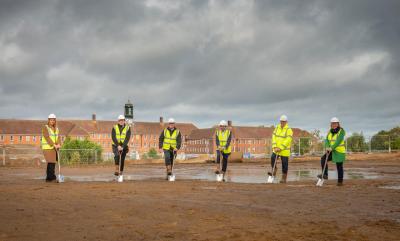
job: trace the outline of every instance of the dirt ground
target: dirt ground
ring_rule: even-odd
[[[0,168],[0,240],[400,240],[400,188],[400,154],[360,155],[345,164],[345,170],[351,168],[365,168],[383,177],[375,179],[347,179],[343,187],[337,187],[335,180],[328,180],[322,188],[315,187],[315,180],[295,181],[284,184],[248,184],[229,182],[223,183],[195,180],[178,180],[171,183],[161,179],[135,180],[122,183],[110,182],[83,182],[47,183],[35,177],[44,175],[44,168]],[[112,167],[82,167],[65,169],[66,174],[76,172],[88,174],[101,171],[112,172]],[[318,169],[318,161],[303,160],[291,162],[290,170],[303,166]],[[187,164],[180,168],[198,168],[211,167],[206,164]],[[239,169],[253,164],[235,164],[229,167]]]

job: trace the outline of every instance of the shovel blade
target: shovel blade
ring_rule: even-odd
[[[267,183],[273,183],[274,179],[274,177],[272,176],[268,176]]]
[[[168,176],[168,181],[172,181],[171,182],[175,181],[175,175],[173,174]]]
[[[123,175],[122,175],[118,176],[117,182],[118,181],[119,182],[123,182]]]
[[[319,178],[316,184],[316,186],[320,186],[319,187],[323,186],[324,180]]]
[[[223,174],[216,174],[216,181],[220,182],[223,181]]]
[[[63,183],[64,181],[64,176],[59,174],[57,177],[57,182],[59,183]]]

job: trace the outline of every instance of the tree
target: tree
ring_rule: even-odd
[[[362,152],[367,150],[368,149],[368,145],[365,141],[365,139],[363,134],[362,132],[360,133],[354,133],[349,137],[348,137],[346,141],[347,143],[347,151],[354,152]]]
[[[400,148],[400,126],[397,126],[388,131],[382,130],[380,131],[371,138],[371,149],[376,150],[388,150],[389,148],[399,150]]]
[[[153,148],[151,148],[147,154],[147,156],[150,158],[154,158],[152,159],[158,158],[158,154],[156,150]]]
[[[96,143],[92,142],[87,139],[83,140],[84,141],[75,139],[73,140],[69,137],[67,137],[64,142],[60,151],[61,158],[61,162],[66,163],[79,163],[80,161],[84,161],[88,163],[88,164],[93,163],[96,161],[101,161],[102,151],[102,147]]]

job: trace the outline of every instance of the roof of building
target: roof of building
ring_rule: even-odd
[[[95,121],[91,120],[58,120],[57,123],[61,135],[78,136],[87,136],[93,133],[111,133],[113,126],[118,123],[115,121],[99,120]],[[0,119],[0,134],[30,135],[41,135],[41,127],[46,124],[46,120],[29,120],[7,119]],[[134,122],[133,134],[152,135],[159,135],[166,126],[168,124],[157,122]],[[191,131],[197,129],[196,125],[189,123],[178,123],[175,125],[179,128],[183,135],[189,135]]]
[[[233,137],[238,139],[255,138],[253,139],[269,138],[271,137],[275,127],[260,127],[240,126],[232,126],[232,133]],[[209,139],[214,137],[216,129],[216,127],[209,128],[199,129],[193,130],[187,138],[193,140],[200,139]],[[303,137],[310,136],[310,133],[307,132],[298,128],[292,128],[294,137]]]

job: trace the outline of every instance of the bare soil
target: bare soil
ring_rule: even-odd
[[[375,179],[353,179],[345,180],[345,185],[337,188],[335,180],[328,180],[322,188],[315,187],[315,180],[295,182],[284,184],[245,184],[229,182],[219,183],[210,181],[180,180],[168,182],[161,178],[138,181],[127,181],[123,183],[109,182],[81,182],[47,183],[40,179],[33,178],[44,174],[44,168],[24,167],[14,168],[8,167],[0,168],[0,240],[400,240],[400,188],[400,159],[399,154],[381,154],[377,155],[361,155],[345,163],[345,168],[367,168],[386,177]],[[87,167],[66,168],[65,173],[79,172],[89,175],[96,172],[113,172],[113,167]],[[291,161],[290,168],[305,166],[312,168],[319,168],[318,159],[308,159]],[[181,168],[203,168],[207,164],[187,164]],[[251,164],[235,164],[229,167],[241,168]]]

